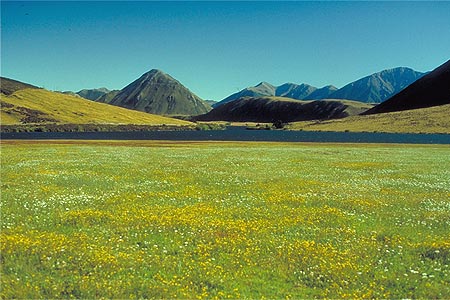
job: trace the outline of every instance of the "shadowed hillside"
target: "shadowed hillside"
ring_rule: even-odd
[[[0,81],[1,93],[6,94],[4,95],[9,95],[17,91],[29,88],[32,89],[39,89],[39,87],[34,86],[30,84],[25,83],[15,80],[3,77],[0,77]]]
[[[258,98],[248,97],[244,97],[237,100],[227,103],[215,108],[206,114],[194,117],[195,120],[206,121],[223,121],[246,122],[272,122],[276,121],[289,122],[303,120],[341,118],[345,117],[349,115],[358,114],[368,109],[373,106],[353,101],[333,100],[307,101],[303,101],[279,97],[264,97]]]

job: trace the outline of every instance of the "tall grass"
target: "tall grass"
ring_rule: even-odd
[[[1,298],[12,298],[322,298],[450,298],[450,292],[450,170],[450,148],[446,146],[351,145],[252,143],[227,143],[77,142],[3,142],[1,151]]]

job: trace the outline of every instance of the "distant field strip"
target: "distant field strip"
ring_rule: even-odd
[[[1,298],[194,298],[198,299],[247,298],[450,298],[450,147],[413,145],[364,145],[208,142],[96,141],[1,141],[1,230],[0,234]]]

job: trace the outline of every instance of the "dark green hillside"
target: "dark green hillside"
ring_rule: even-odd
[[[245,122],[273,122],[277,121],[288,122],[304,120],[325,119],[343,118],[352,115],[358,114],[372,107],[371,105],[353,101],[336,100],[303,101],[280,97],[262,97],[258,98],[248,97],[244,97],[237,100],[223,104],[206,114],[195,117],[194,120],[205,121],[222,121]]]

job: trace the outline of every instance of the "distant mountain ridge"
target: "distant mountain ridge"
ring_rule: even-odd
[[[253,87],[249,87],[244,89],[225,98],[212,106],[217,107],[228,102],[247,96],[252,97],[274,96],[285,97],[300,100],[342,99],[354,100],[367,103],[380,103],[397,93],[412,83],[426,74],[426,73],[417,72],[410,68],[402,67],[397,68],[384,70],[370,75],[350,83],[339,89],[331,85],[326,86],[322,88],[318,88],[304,83],[300,84],[290,83],[286,83],[279,86],[274,86],[267,82],[263,82]]]
[[[208,112],[212,108],[199,97],[190,91],[178,81],[169,75],[159,70],[154,69],[142,75],[142,76],[118,92],[108,103],[114,105],[155,114],[164,115],[174,115],[178,114],[185,115],[196,115]]]
[[[331,98],[340,99],[347,99],[360,101],[368,103],[381,103],[402,90],[412,83],[426,74],[426,73],[417,72],[410,68],[402,67],[384,70],[367,76],[348,84],[345,86],[339,89],[330,95]]]
[[[249,87],[231,95],[213,105],[213,107],[217,107],[221,105],[238,99],[244,97],[273,97],[271,96],[280,97],[302,100],[315,100],[328,98],[337,88],[331,85],[322,88],[318,88],[304,83],[299,85],[294,83],[286,83],[279,86],[275,86],[266,82],[262,82],[253,87]]]
[[[107,103],[109,104],[120,91],[121,90],[112,90],[96,99],[95,100],[96,102]]]
[[[406,88],[382,103],[364,113],[365,114],[372,114],[383,113],[407,110],[450,104],[450,60],[440,66],[419,79]]]
[[[83,89],[75,93],[78,95],[86,99],[93,100],[95,101],[96,100],[102,96],[110,92],[110,90],[106,88],[102,87],[103,88],[91,89]]]

